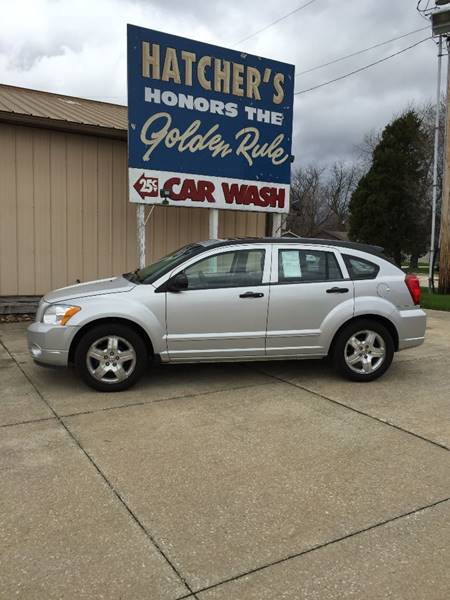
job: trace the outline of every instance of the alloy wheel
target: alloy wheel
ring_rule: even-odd
[[[109,384],[115,384],[128,379],[133,372],[136,366],[136,353],[133,347],[127,340],[122,337],[111,335],[99,339],[92,343],[87,352],[86,357],[86,363],[89,373],[97,380]]]
[[[344,353],[346,363],[349,368],[356,373],[366,375],[371,374],[380,368],[385,359],[386,353],[386,345],[381,335],[373,330],[362,330],[352,335],[348,340],[345,346]]]

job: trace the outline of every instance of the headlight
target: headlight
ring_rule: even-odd
[[[68,322],[71,317],[81,310],[81,308],[77,306],[57,305],[50,305],[46,310],[43,317],[43,322],[47,324],[60,325],[64,325]]]

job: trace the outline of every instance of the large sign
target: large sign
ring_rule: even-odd
[[[128,153],[130,198],[131,202],[257,211],[288,212],[291,158],[294,69],[291,65],[139,27],[128,25]]]

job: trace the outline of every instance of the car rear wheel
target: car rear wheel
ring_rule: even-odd
[[[146,346],[140,335],[126,325],[112,323],[97,326],[87,332],[80,341],[75,353],[75,366],[82,379],[91,387],[99,391],[108,391],[113,392],[120,391],[130,388],[142,375],[148,362],[148,355]]]
[[[376,321],[368,319],[361,319],[346,326],[338,335],[334,348],[333,362],[337,370],[348,379],[361,382],[374,380],[384,374],[391,364],[394,353],[394,342],[388,329]]]

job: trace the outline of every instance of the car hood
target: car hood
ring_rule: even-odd
[[[55,303],[68,300],[84,297],[115,293],[128,292],[136,286],[121,276],[112,278],[104,279],[82,283],[58,289],[49,293],[44,297],[44,301],[48,303]]]

